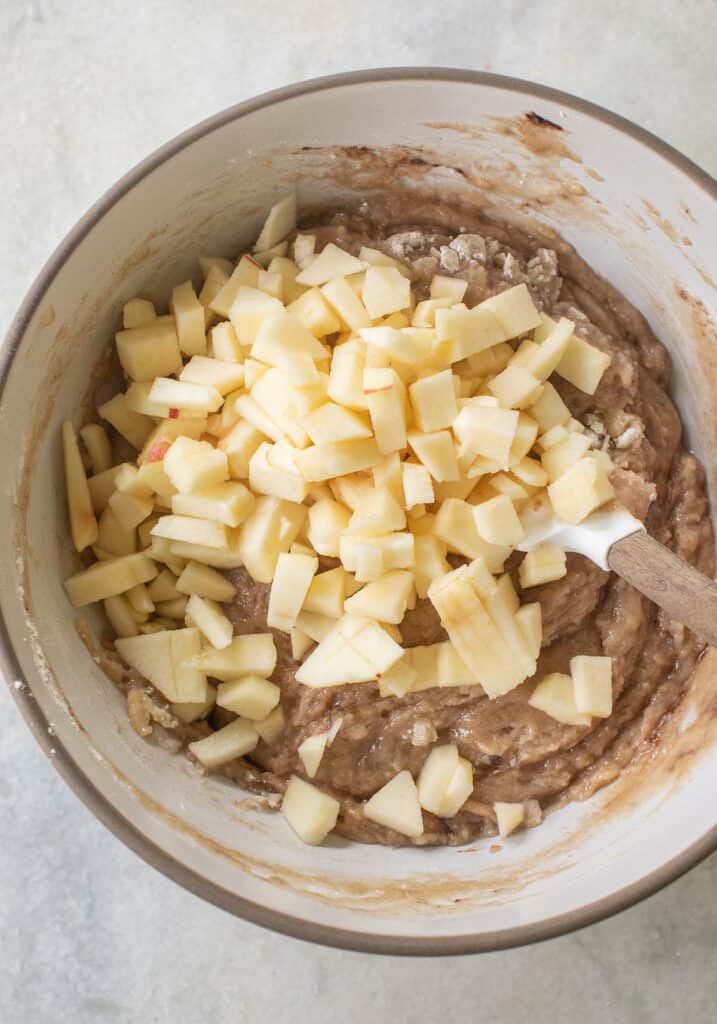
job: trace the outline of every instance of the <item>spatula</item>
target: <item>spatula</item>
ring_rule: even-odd
[[[527,536],[518,546],[519,551],[528,551],[539,544],[550,542],[566,550],[584,555],[604,570],[612,570],[665,611],[671,618],[683,624],[709,645],[717,646],[717,583],[701,573],[648,534],[643,524],[623,508],[615,505],[593,513],[577,525],[561,522],[544,506],[532,510],[533,515],[525,518]]]

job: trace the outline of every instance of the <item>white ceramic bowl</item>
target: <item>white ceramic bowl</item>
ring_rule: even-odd
[[[693,445],[715,480],[715,337],[709,316],[715,301],[717,214],[715,182],[647,132],[587,103],[526,82],[461,71],[406,69],[351,74],[300,84],[233,107],[173,140],[118,182],[71,231],[38,277],[11,328],[3,358],[0,448],[5,454],[0,510],[2,666],[23,715],[67,782],[110,829],[149,862],[204,898],[250,920],[315,941],[374,951],[439,954],[500,948],[558,934],[623,908],[678,875],[717,846],[714,655],[704,658],[688,695],[642,762],[586,804],[570,806],[491,853],[489,841],[458,849],[397,850],[332,842],[320,848],[305,847],[291,835],[281,816],[254,809],[241,791],[216,779],[202,780],[186,761],[143,742],[128,726],[123,700],[93,662],[79,635],[61,583],[72,563],[64,511],[58,424],[67,416],[79,419],[78,404],[124,301],[143,288],[165,298],[168,284],[191,274],[202,251],[233,253],[256,233],[263,211],[295,181],[303,202],[335,202],[378,181],[376,157],[361,149],[345,152],[331,147],[393,147],[382,165],[408,188],[436,187],[467,199],[482,193],[513,212],[522,207],[557,228],[643,311],[675,359],[675,393]]]

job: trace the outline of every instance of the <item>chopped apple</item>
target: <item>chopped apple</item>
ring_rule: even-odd
[[[530,487],[538,488],[542,488],[546,486],[548,482],[548,478],[547,474],[540,463],[535,459],[529,457],[525,457],[517,461],[513,462],[511,469],[512,475],[519,480]]]
[[[112,467],[112,456],[110,443],[105,430],[100,424],[89,423],[80,428],[79,433],[88,455],[92,472],[95,475],[106,471]]]
[[[182,366],[182,360],[174,317],[170,316],[162,316],[142,326],[117,332],[115,338],[119,360],[122,367],[132,380],[150,381],[159,376],[168,376],[180,370]],[[202,311],[202,331],[203,329],[203,309]]]
[[[328,487],[330,492],[336,500],[345,505],[354,511],[358,508],[359,504],[366,500],[374,491],[370,476],[364,472],[357,472],[329,480]]]
[[[561,398],[559,394],[552,384],[546,381],[540,396],[530,407],[529,413],[538,423],[540,433],[544,434],[556,426],[565,426],[571,417],[570,411]]]
[[[204,308],[197,298],[191,281],[187,281],[173,288],[170,304],[176,325],[176,331],[181,351],[187,355],[202,354],[206,353],[205,316]],[[158,372],[155,376],[168,376]]]
[[[297,776],[292,776],[287,786],[282,802],[282,812],[292,829],[303,842],[312,845],[319,845],[335,826],[341,806],[337,800],[322,792],[316,787]]]
[[[350,473],[368,469],[379,459],[379,451],[375,439],[360,439],[355,440],[318,444],[297,452],[296,460],[304,479],[310,482],[319,482]]]
[[[91,477],[87,481],[91,499],[94,510],[97,514],[103,511],[107,504],[110,496],[116,488],[116,478],[121,469],[130,464],[128,463],[121,463]]]
[[[282,450],[282,442],[272,445],[266,442],[260,445],[251,457],[249,465],[249,481],[251,489],[256,493],[268,495],[294,502],[302,502],[308,494],[308,484],[299,471],[291,449],[285,453],[285,459],[281,458]]]
[[[251,350],[252,358],[274,366],[292,366],[292,358],[298,354],[306,354],[313,360],[325,359],[327,354],[324,347],[299,318],[290,314],[282,309],[265,317],[257,331]]]
[[[433,503],[435,499],[433,484],[430,473],[426,467],[414,463],[406,462],[401,464],[405,507],[410,511],[418,506]]]
[[[282,303],[273,296],[267,294],[256,287],[241,285],[238,290],[229,310],[229,317],[239,343],[244,346],[253,345],[264,321],[273,316],[286,316]],[[217,307],[215,302],[213,308]]]
[[[109,505],[118,521],[124,529],[130,531],[134,529],[152,513],[154,508],[154,502],[152,498],[124,492],[118,489],[109,497]]]
[[[320,291],[323,299],[328,303],[331,310],[338,315],[340,322],[337,328],[343,327],[351,331],[357,331],[370,325],[370,317],[358,294],[354,291],[349,282],[344,278],[338,277],[324,284]]]
[[[255,452],[264,440],[264,435],[252,424],[242,419],[218,442],[218,448],[226,455],[230,478],[241,480],[248,479],[251,458]]]
[[[204,415],[211,412],[215,412],[222,405],[223,399],[219,391],[215,388],[197,384],[188,383],[170,378],[158,377],[153,383],[148,397],[149,401],[161,406],[175,407],[185,414],[195,414]]]
[[[397,569],[412,568],[415,556],[414,549],[415,540],[411,533],[399,532],[377,536],[343,535],[340,540],[339,547],[341,561],[347,570],[356,573],[357,580],[364,582],[372,581],[390,570]]]
[[[574,524],[582,522],[590,513],[613,497],[614,492],[603,467],[597,460],[587,457],[577,462],[558,479],[549,485],[548,493],[554,512],[559,519]]]
[[[573,334],[565,352],[555,369],[556,373],[585,393],[591,395],[595,394],[601,379],[612,358],[606,353]]]
[[[184,367],[179,376],[179,381],[201,386],[217,391],[224,396],[240,387],[244,381],[244,367],[237,362],[226,362],[216,358],[194,355]]]
[[[367,268],[364,278],[362,290],[363,303],[371,319],[377,319],[408,308],[411,304],[411,282],[394,267],[371,265]]]
[[[376,349],[393,363],[410,367],[415,367],[428,350],[428,346],[421,343],[421,336],[415,333],[416,329],[409,329],[393,327],[384,325],[360,329],[359,334],[368,347],[369,355]],[[367,388],[364,382],[364,390]]]
[[[302,633],[307,636],[310,642],[308,646],[313,642],[319,643],[333,630],[336,625],[336,619],[319,613],[311,612],[302,610],[296,620],[297,624],[296,628]]]
[[[409,771],[403,770],[396,775],[370,798],[364,805],[364,814],[371,821],[411,838],[419,838],[424,832],[422,812],[416,785]]]
[[[373,618],[380,622],[400,624],[404,617],[413,583],[413,573],[403,570],[397,570],[387,573],[377,580],[369,583],[344,602],[345,611],[355,615]]]
[[[241,289],[246,288],[257,290],[258,279],[262,268],[251,256],[243,255],[233,271],[229,279],[209,304],[209,309],[225,318],[230,317],[232,307],[238,296]]]
[[[495,462],[500,468],[508,469],[510,460],[511,450],[518,426],[519,412],[478,404],[466,404],[460,411],[453,425],[454,432],[464,448],[476,456],[481,456]],[[472,403],[476,400],[467,400]]]
[[[308,538],[313,548],[321,555],[329,557],[339,557],[339,544],[342,533],[348,526],[351,516],[350,511],[340,503],[329,499],[322,499],[310,507],[308,514]]]
[[[409,394],[417,427],[424,434],[450,427],[458,414],[453,375],[449,369],[429,376],[421,378],[410,385]]]
[[[213,769],[244,756],[252,751],[257,745],[259,738],[258,734],[252,723],[242,719],[237,719],[203,739],[190,743],[188,748],[194,757],[207,769]]]
[[[156,313],[154,305],[150,300],[138,298],[134,298],[123,305],[123,328],[128,329],[143,326],[156,319]]]
[[[514,504],[508,496],[503,493],[494,498],[481,502],[474,506],[474,516],[478,532],[482,539],[491,544],[514,547],[524,538],[525,532],[516,512]]]
[[[159,602],[156,607],[157,614],[165,619],[174,619],[182,621],[186,616],[186,608],[188,601],[187,597],[181,596],[170,601],[163,602]]]
[[[451,551],[471,559],[482,557],[486,559],[491,571],[498,572],[502,570],[503,563],[510,553],[509,547],[502,545],[495,545],[484,540],[479,534],[473,506],[463,500],[450,498],[443,501],[436,516],[432,531]]]
[[[284,303],[288,306],[299,298],[307,291],[306,287],[296,283],[296,279],[300,269],[295,262],[284,255],[273,257],[267,269],[273,273],[277,273],[281,276],[283,284],[282,289]]]
[[[446,545],[438,537],[429,534],[414,537],[415,562],[414,567],[414,583],[418,597],[423,600],[427,595],[430,585],[433,581],[449,572],[452,568],[446,559]]]
[[[102,513],[98,521],[97,546],[113,556],[122,556],[135,552],[137,547],[137,530],[133,527],[127,527],[118,520],[112,508],[108,505]]]
[[[210,355],[214,358],[223,362],[238,363],[243,362],[243,351],[233,326],[229,321],[224,321],[211,328],[210,335]]]
[[[318,558],[302,554],[280,553],[278,558],[271,588],[267,616],[267,623],[269,627],[289,632],[294,626],[318,567]]]
[[[209,308],[210,304],[228,282],[231,273],[216,263],[210,267],[198,296],[198,300],[204,310],[205,329],[211,326],[217,318],[217,314]]]
[[[406,514],[387,488],[370,488],[361,496],[356,504],[354,512],[346,529],[346,533],[372,536],[384,534],[404,529],[406,525]]]
[[[228,541],[227,528],[222,524],[205,519],[200,519],[182,515],[168,515],[161,517],[151,531],[153,536],[200,546],[213,549],[224,549],[228,547]]]
[[[83,463],[74,429],[70,421],[64,421],[62,431],[67,504],[73,543],[78,552],[96,542],[98,537],[98,525]]]
[[[322,285],[335,278],[340,278],[363,271],[366,267],[365,263],[340,248],[330,241],[323,249],[301,272],[296,279],[299,284],[311,286]]]
[[[413,311],[411,322],[411,326],[424,328],[425,327],[435,328],[435,317],[437,309],[446,309],[454,305],[448,297],[442,298],[433,298],[422,301],[418,303]]]
[[[147,417],[135,412],[128,404],[126,394],[118,394],[100,406],[98,410],[100,417],[106,420],[136,449],[141,449],[152,429],[152,421]]]
[[[541,315],[535,306],[525,283],[521,283],[498,294],[482,302],[478,308],[482,310],[488,310],[494,315],[501,325],[507,338],[514,338],[536,327],[541,321]]]
[[[312,638],[301,630],[295,627],[290,632],[291,649],[292,657],[295,661],[300,661],[312,645],[313,641]]]
[[[403,648],[389,637],[376,621],[346,613],[333,627],[299,668],[296,674],[297,681],[311,687],[336,686],[372,680],[396,663],[403,655]]]
[[[276,667],[277,653],[273,638],[270,633],[236,635],[229,645],[220,651],[207,646],[194,658],[192,664],[207,675],[220,680],[225,681],[249,675],[256,675],[266,678],[270,677]]]
[[[535,688],[529,700],[529,704],[563,724],[582,726],[589,726],[591,722],[590,714],[579,712],[576,704],[574,686],[571,676],[555,672],[544,677]]]
[[[503,371],[488,382],[487,387],[492,394],[497,397],[504,408],[521,409],[533,404],[542,392],[542,384],[530,371],[520,366],[508,366]]]
[[[367,368],[363,371],[363,390],[366,398],[372,426],[379,452],[385,454],[406,447],[406,428],[405,389],[395,370],[388,368]]]
[[[184,568],[176,582],[176,590],[186,595],[197,595],[206,599],[221,602],[227,602],[232,600],[236,593],[236,589],[232,583],[220,573],[210,567],[189,561]]]
[[[525,816],[525,809],[522,803],[499,802],[494,802],[493,806],[496,816],[498,829],[500,837],[506,837],[516,830],[523,823]]]
[[[163,420],[148,436],[137,459],[137,463],[140,467],[146,462],[162,461],[173,441],[180,437],[186,437],[195,440],[201,437],[206,431],[207,421],[206,417],[198,416],[190,417],[180,417]]]
[[[294,240],[293,249],[294,260],[300,269],[305,269],[314,257],[316,241],[316,236],[307,234],[298,233]]]
[[[287,312],[301,321],[311,332],[315,337],[320,338],[339,332],[342,326],[321,290],[317,288],[311,288],[302,294],[287,306]]]
[[[542,607],[537,601],[529,604],[523,604],[515,613],[515,620],[522,632],[527,647],[532,658],[537,661],[542,647]]]
[[[450,299],[453,304],[461,303],[464,297],[468,286],[468,282],[460,278],[452,277],[441,275],[436,275],[431,279],[429,290],[430,297],[435,299],[444,298]]]
[[[238,553],[252,578],[259,582],[268,583],[272,581],[279,553],[288,550],[303,527],[306,520],[307,511],[304,506],[271,496],[260,496],[257,500],[253,511],[239,529]]]
[[[227,480],[229,475],[227,457],[224,451],[215,448],[206,441],[198,441],[185,437],[178,437],[172,444],[164,457],[164,470],[175,488],[183,494],[204,490]]]
[[[186,724],[205,719],[214,707],[216,698],[216,688],[210,684],[207,684],[205,700],[193,702],[186,702],[175,704],[170,704],[170,709],[173,715]]]
[[[254,247],[254,252],[261,252],[272,248],[287,237],[296,227],[297,206],[295,193],[292,193],[271,207]]]
[[[468,369],[474,378],[482,378],[499,374],[510,362],[514,355],[514,349],[508,344],[504,342],[483,350],[468,357],[467,362]]]
[[[612,681],[612,657],[582,655],[573,657],[570,662],[570,669],[573,682],[575,705],[578,712],[605,719],[611,715],[613,704]]]
[[[351,340],[334,348],[331,363],[328,388],[328,396],[335,402],[340,405],[359,410],[367,410],[367,399],[363,392],[363,374],[365,367],[365,359],[364,348],[358,340]]]
[[[313,779],[317,772],[328,744],[330,735],[329,730],[308,736],[297,748],[297,752],[307,774],[309,778]]]
[[[311,581],[302,606],[302,611],[315,613],[334,618],[340,618],[343,613],[346,594],[347,572],[341,566],[315,575]]]
[[[212,646],[219,650],[228,647],[232,640],[233,634],[233,625],[216,602],[194,595],[189,596],[186,606],[187,623],[197,627]]]
[[[450,431],[443,430],[429,433],[409,433],[407,437],[408,445],[422,464],[427,468],[433,478],[438,481],[458,481],[460,476],[455,447]]]
[[[278,705],[267,717],[260,722],[253,722],[254,726],[258,734],[263,741],[269,745],[275,743],[284,731],[285,725],[285,716],[281,705]]]
[[[157,576],[157,569],[153,560],[142,553],[134,553],[95,563],[87,569],[77,573],[65,580],[65,587],[71,601],[75,607],[83,606],[127,591],[138,584],[147,582]]]
[[[590,448],[591,442],[589,438],[582,434],[575,432],[566,434],[563,439],[554,444],[550,444],[541,456],[541,462],[550,482],[555,481],[576,463],[580,461]],[[549,435],[545,434],[541,440],[541,444],[545,449],[549,439]],[[563,428],[552,428],[554,430]]]
[[[200,652],[199,630],[187,629],[166,630],[135,637],[121,638],[115,641],[115,646],[122,659],[149,681],[171,702],[178,703],[203,701],[206,697],[206,678],[203,672],[189,664],[190,660]]]
[[[174,494],[171,500],[172,512],[176,514],[214,520],[230,527],[237,527],[248,517],[254,507],[255,499],[250,490],[240,482],[221,482],[204,489],[182,494]]]
[[[469,310],[461,306],[455,306],[450,309],[437,309],[435,315],[437,340],[450,342],[451,361],[456,362],[470,357],[504,341],[509,336],[495,315],[490,310],[479,307]]]
[[[530,370],[537,379],[545,381],[552,374],[565,355],[573,335],[574,323],[566,318],[562,317],[556,325],[555,323],[543,341],[537,346],[537,350],[531,353],[530,357],[526,364],[526,369]]]
[[[363,416],[357,412],[339,405],[333,402],[328,402],[313,410],[303,421],[303,426],[314,444],[326,443],[371,437],[371,429]]]
[[[103,604],[104,610],[111,627],[116,637],[121,638],[133,637],[138,635],[139,631],[137,620],[124,595],[115,595],[104,599]]]
[[[150,599],[154,602],[161,602],[173,600],[180,597],[180,592],[176,589],[177,578],[167,567],[159,573],[147,588],[147,593]]]
[[[471,762],[461,757],[455,744],[449,744],[441,746],[434,747],[424,764],[417,782],[418,799],[423,808],[438,817],[451,818],[455,816],[473,791],[473,770]]]
[[[527,588],[544,584],[563,578],[567,572],[565,551],[553,544],[546,543],[537,546],[527,553],[519,568],[519,577],[521,588]]]
[[[277,685],[260,676],[254,675],[247,675],[240,678],[221,683],[218,687],[216,701],[217,705],[253,721],[261,721],[267,718],[280,702],[281,690]]]

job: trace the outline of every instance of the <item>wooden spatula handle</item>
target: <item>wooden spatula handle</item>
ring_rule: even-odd
[[[611,569],[664,610],[672,619],[683,624],[704,641],[717,648],[717,583],[701,573],[645,532],[640,531],[615,542],[608,551],[607,560]]]

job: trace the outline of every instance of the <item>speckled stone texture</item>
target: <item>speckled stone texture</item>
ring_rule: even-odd
[[[0,691],[0,1024],[179,1024],[310,1020],[314,1024],[432,1020],[546,1024],[643,1024],[676,1020],[697,1024],[715,1021],[717,991],[717,856],[668,889],[611,921],[533,948],[473,957],[427,961],[367,956],[313,947],[260,930],[206,905],[150,869],[109,834],[71,794],[34,743],[4,687]],[[3,144],[0,165],[0,223],[3,229],[0,324],[4,328],[49,251],[88,206],[123,172],[172,135],[233,102],[291,81],[359,67],[433,64],[481,69],[533,79],[600,102],[659,134],[713,173],[717,170],[717,138],[714,129],[716,14],[715,0],[606,0],[599,4],[561,0],[445,0],[437,5],[381,0],[237,0],[200,4],[186,0],[149,0],[111,5],[98,0],[5,0],[0,6],[0,116]]]

